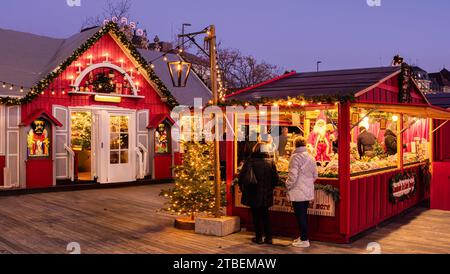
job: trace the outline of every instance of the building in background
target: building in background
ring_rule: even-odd
[[[420,90],[424,93],[429,93],[431,90],[431,84],[432,82],[429,76],[427,71],[426,71],[420,67],[416,66],[411,66],[412,76],[412,77],[418,86]]]
[[[450,92],[450,71],[445,68],[440,71],[441,72],[434,73],[430,73],[429,75],[431,82],[432,80],[431,87],[432,92],[438,92],[436,93],[442,92],[446,92],[446,93]]]

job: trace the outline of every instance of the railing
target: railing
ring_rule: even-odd
[[[146,147],[142,144],[140,142],[136,148],[135,149],[136,154],[137,152],[138,158],[138,173],[137,178],[140,179],[144,179],[146,174],[146,170],[147,162],[148,151]]]
[[[75,175],[74,177],[75,170],[74,172],[75,158],[75,153],[66,143],[64,146],[65,150],[69,153],[70,157],[69,158],[69,172],[70,178],[73,183]]]

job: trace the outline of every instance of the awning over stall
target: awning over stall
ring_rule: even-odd
[[[401,104],[385,104],[363,103],[356,103],[351,105],[354,107],[363,108],[395,113],[400,113],[407,114],[413,116],[417,116],[431,118],[435,119],[450,120],[450,111],[443,108],[438,107],[429,105],[417,104],[407,104],[409,105]]]

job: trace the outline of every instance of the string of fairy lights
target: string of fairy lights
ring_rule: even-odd
[[[13,83],[9,81],[4,81],[0,80],[0,87],[4,90],[10,91],[0,98],[0,103],[10,105],[19,105],[30,102],[36,97],[40,95],[44,95],[46,91],[50,88],[49,95],[55,95],[54,80],[64,72],[68,67],[72,65],[91,47],[102,37],[109,32],[114,33],[130,52],[132,57],[136,59],[139,65],[135,68],[140,73],[140,68],[143,69],[167,99],[166,102],[172,107],[179,104],[164,84],[159,78],[154,71],[155,66],[154,62],[161,58],[168,63],[168,53],[175,53],[183,61],[181,54],[183,51],[179,45],[176,51],[166,52],[162,53],[161,56],[149,61],[144,59],[124,34],[121,32],[116,23],[110,22],[104,26],[81,46],[75,50],[75,52],[59,65],[51,72],[47,76],[31,87],[18,83]],[[219,70],[218,83],[221,101],[224,101],[225,91],[221,76],[222,70]],[[66,89],[59,87],[62,95],[66,94]]]

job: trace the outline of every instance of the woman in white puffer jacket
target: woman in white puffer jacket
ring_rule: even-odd
[[[299,225],[300,233],[300,237],[294,241],[292,245],[296,247],[309,247],[310,245],[308,235],[308,223],[307,212],[310,201],[314,200],[314,184],[318,176],[318,172],[315,159],[307,152],[306,145],[306,139],[303,137],[297,137],[294,142],[296,149],[290,159],[288,178],[286,182],[286,186],[289,200],[292,202],[297,221]]]

